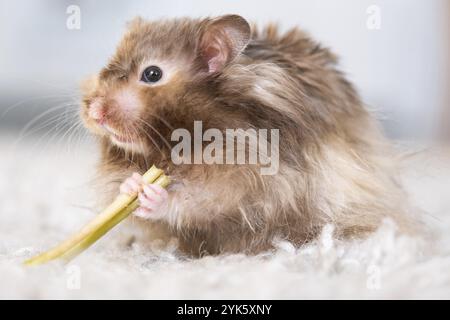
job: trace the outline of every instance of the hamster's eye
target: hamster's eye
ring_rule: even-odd
[[[155,66],[148,66],[143,72],[141,77],[141,81],[148,83],[154,83],[160,80],[162,76],[162,71],[159,67]]]

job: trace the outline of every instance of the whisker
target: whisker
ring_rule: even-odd
[[[155,114],[151,114],[151,116],[156,118],[165,124],[169,129],[174,130],[174,128],[168,121],[161,117]]]
[[[72,106],[72,104],[70,103],[63,103],[65,104],[58,105],[50,108],[38,115],[29,121],[23,128],[19,134],[19,136],[20,136],[25,133],[28,129],[41,119],[51,113],[56,111],[60,109],[66,108]]]
[[[25,99],[24,99],[13,104],[7,107],[2,113],[0,117],[1,118],[3,117],[9,112],[15,108],[28,102],[45,99],[54,98],[59,98],[74,97],[74,95],[47,95],[43,96],[33,97]]]
[[[156,133],[158,134],[158,135],[161,139],[166,145],[169,149],[171,149],[171,145],[170,144],[158,130],[153,126],[147,122],[141,119],[137,119],[145,125],[149,127],[151,129]]]
[[[162,150],[157,143],[153,138],[152,136],[148,134],[145,130],[142,130],[142,133],[144,133],[144,135],[150,139],[152,143],[158,150],[161,154],[163,154]]]

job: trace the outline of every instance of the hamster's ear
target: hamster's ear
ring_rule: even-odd
[[[225,15],[212,20],[207,21],[204,27],[199,44],[200,56],[204,63],[208,68],[208,72],[211,73],[219,71],[229,62],[245,49],[250,39],[251,30],[247,21],[239,15]]]

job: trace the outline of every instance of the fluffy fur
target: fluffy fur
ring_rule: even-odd
[[[159,241],[136,242],[130,247],[117,246],[115,241],[122,234],[130,234],[125,225],[120,224],[88,250],[68,264],[51,263],[37,268],[27,268],[22,265],[23,261],[52,247],[75,232],[94,217],[97,212],[90,206],[98,195],[90,186],[98,153],[91,139],[76,145],[73,139],[57,142],[62,136],[54,136],[53,143],[46,144],[49,135],[22,139],[18,146],[11,143],[17,139],[17,132],[0,134],[0,146],[3,152],[0,158],[0,194],[4,195],[0,204],[0,299],[260,299],[450,299],[450,187],[450,149],[438,153],[432,148],[404,164],[401,177],[414,205],[427,211],[427,222],[438,227],[434,234],[441,239],[432,246],[420,244],[417,238],[398,233],[392,223],[383,226],[363,240],[343,241],[332,239],[332,228],[325,228],[321,237],[299,248],[295,248],[288,242],[278,243],[275,251],[252,257],[239,254],[186,260],[175,251],[173,246],[161,251]],[[138,219],[131,216],[131,223]]]
[[[391,217],[405,232],[415,229],[403,213],[404,193],[395,179],[394,161],[389,148],[374,118],[365,109],[353,87],[336,68],[336,57],[301,31],[295,28],[281,36],[273,25],[261,31],[251,27],[239,16],[225,16],[214,19],[180,19],[149,22],[139,19],[133,21],[109,64],[86,86],[82,115],[88,127],[101,135],[102,158],[99,171],[116,193],[119,182],[135,171],[143,173],[152,163],[164,169],[175,180],[170,189],[169,211],[163,220],[143,223],[147,226],[177,237],[183,251],[195,255],[235,252],[257,253],[272,248],[273,238],[282,238],[298,246],[316,237],[323,226],[330,223],[334,225],[336,237],[360,237],[374,231],[385,217]],[[176,143],[169,141],[173,128],[185,128],[192,132],[194,120],[203,120],[203,129],[250,128],[280,129],[280,161],[278,175],[261,176],[256,165],[174,165],[170,159],[170,149]],[[88,116],[90,103],[98,97],[106,100],[108,118],[117,131],[145,142],[145,148],[137,152],[112,144],[109,136],[99,130]],[[175,69],[166,84],[152,87],[138,85],[139,73],[145,61],[162,61]],[[125,88],[139,99],[136,114],[126,113],[114,104],[113,94]]]

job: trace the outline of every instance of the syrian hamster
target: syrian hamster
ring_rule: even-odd
[[[334,236],[341,238],[360,238],[375,230],[384,218],[391,218],[403,229],[409,229],[409,220],[404,213],[405,195],[395,176],[396,170],[391,149],[374,117],[366,110],[357,92],[338,69],[336,56],[296,27],[281,34],[273,24],[259,30],[239,15],[225,15],[220,17],[199,19],[183,18],[147,21],[139,17],[130,22],[125,33],[109,63],[97,74],[84,82],[81,116],[88,129],[98,137],[101,154],[99,173],[108,182],[100,192],[107,193],[106,185],[114,186],[114,192],[138,193],[141,205],[132,218],[179,239],[179,249],[192,256],[239,252],[252,254],[271,249],[275,239],[285,239],[299,246],[315,238],[325,224],[334,224]],[[276,172],[262,174],[262,163],[178,162],[173,160],[173,150],[179,141],[173,139],[174,130],[181,129],[194,136],[195,125],[200,122],[204,133],[210,128],[222,133],[229,129],[241,129],[236,136],[264,129],[279,131],[278,141],[265,139],[277,154]],[[166,190],[152,184],[143,186],[141,175],[153,164],[163,169],[174,181]],[[236,149],[248,147],[251,134],[236,140]],[[194,159],[205,148],[193,148],[185,158]],[[200,146],[205,147],[209,141],[201,140]]]

